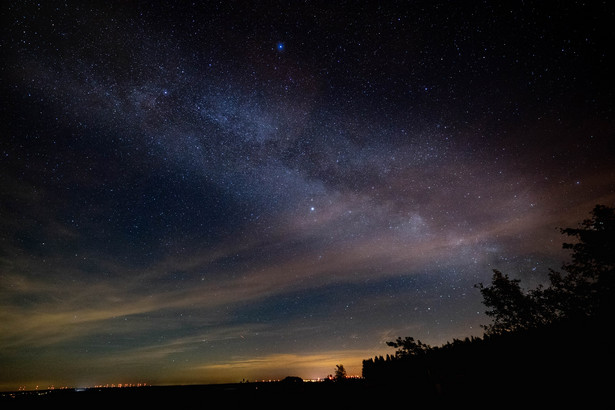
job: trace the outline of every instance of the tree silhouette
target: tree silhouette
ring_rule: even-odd
[[[420,355],[426,352],[430,349],[430,346],[421,342],[420,340],[415,341],[413,337],[407,337],[403,339],[399,337],[393,342],[386,342],[387,345],[393,347],[397,349],[396,353],[396,357],[401,358]]]
[[[493,324],[484,326],[487,334],[495,334],[537,327],[557,320],[613,314],[614,310],[615,248],[615,210],[598,204],[592,211],[592,218],[584,220],[579,228],[562,229],[561,233],[577,238],[577,243],[564,243],[562,248],[572,250],[572,261],[563,265],[564,274],[551,270],[549,276],[550,286],[546,288],[540,287],[526,292],[522,291],[519,279],[512,279],[495,269],[491,286],[477,285],[483,297],[483,302],[490,310],[485,311],[487,315],[493,318]]]
[[[568,274],[564,275],[558,272],[552,271],[550,277],[552,288],[550,297],[563,316],[570,317],[604,315],[612,314],[614,305],[615,255],[615,209],[600,205],[596,205],[592,212],[592,217],[583,221],[578,228],[561,229],[561,233],[577,239],[575,243],[564,243],[562,248],[572,250],[572,261],[563,265],[562,269]]]
[[[346,379],[346,371],[343,365],[339,364],[341,365],[336,365],[335,373],[334,378],[335,381],[342,381]]]
[[[497,270],[494,270],[491,286],[485,286],[481,283],[477,285],[483,297],[483,304],[492,309],[484,312],[493,319],[493,324],[483,325],[487,335],[496,334],[532,328],[551,322],[555,317],[553,309],[545,302],[546,298],[542,287],[525,292],[521,289],[520,280],[511,278]]]

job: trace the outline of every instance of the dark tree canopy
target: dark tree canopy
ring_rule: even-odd
[[[545,288],[541,287],[525,292],[521,288],[520,281],[494,270],[491,286],[477,285],[483,296],[483,302],[489,309],[485,313],[493,319],[493,324],[484,326],[488,335],[537,327],[557,320],[602,315],[609,315],[613,313],[613,281],[615,277],[615,213],[613,208],[598,205],[593,209],[591,218],[583,221],[578,228],[569,228],[560,230],[564,234],[576,238],[576,243],[564,243],[562,248],[572,250],[571,262],[562,266],[563,273],[551,270],[549,277],[551,285]]]
[[[562,233],[577,239],[575,243],[564,243],[563,248],[572,250],[572,262],[563,265],[562,269],[569,273],[565,278],[560,275],[552,275],[552,282],[560,288],[573,292],[580,298],[578,305],[580,305],[588,310],[587,314],[608,314],[613,313],[613,300],[615,273],[615,209],[600,205],[597,205],[592,212],[592,218],[584,220],[580,227],[563,229]],[[560,284],[559,280],[565,282]]]
[[[387,345],[396,348],[396,357],[400,358],[420,355],[426,352],[430,349],[430,346],[421,342],[420,340],[415,341],[413,337],[407,337],[403,339],[399,337],[393,342],[387,342]]]
[[[543,289],[540,287],[534,291],[524,292],[521,287],[519,279],[511,279],[506,275],[494,269],[491,286],[478,285],[483,297],[483,302],[489,309],[485,313],[493,319],[493,324],[483,326],[488,334],[494,334],[536,327],[553,320],[555,314],[544,302]]]
[[[345,380],[347,376],[346,371],[343,365],[339,364],[341,365],[336,365],[334,380],[339,381]]]

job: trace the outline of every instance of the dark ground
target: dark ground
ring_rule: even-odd
[[[446,395],[433,391],[418,391],[407,385],[378,385],[359,380],[345,383],[308,382],[289,384],[277,382],[182,386],[156,386],[132,388],[94,388],[78,391],[69,389],[38,392],[3,393],[0,397],[0,408],[37,408],[61,406],[65,408],[102,408],[106,406],[127,406],[186,409],[191,408],[238,408],[260,406],[271,408],[343,407],[358,406],[363,409],[386,406],[392,408],[453,408],[465,405],[477,408],[518,408],[522,407],[604,409],[613,408],[613,400],[608,398],[608,394],[595,395],[590,391],[577,392],[571,391],[537,391],[533,389],[503,389],[496,393],[478,386],[450,395]]]
[[[357,403],[363,400],[367,400],[369,396],[376,397],[375,388],[371,388],[364,383],[348,383],[343,385],[330,383],[318,383],[306,382],[291,384],[270,382],[266,383],[254,383],[176,386],[155,386],[131,388],[94,388],[78,391],[72,389],[32,392],[4,393],[0,402],[0,408],[14,405],[16,409],[30,404],[36,407],[58,405],[78,408],[96,406],[114,406],[132,403],[137,404],[140,409],[151,405],[157,408],[171,406],[175,408],[206,408],[211,404],[230,406],[247,406],[261,404],[271,407],[293,407],[297,404],[327,406],[329,400],[337,400],[345,404]]]

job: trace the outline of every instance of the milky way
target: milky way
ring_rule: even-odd
[[[615,199],[613,96],[613,7],[607,4],[525,2],[502,5],[456,3],[331,4],[308,2],[231,2],[170,5],[144,2],[17,3],[3,6],[2,65],[3,121],[1,142],[0,249],[0,384],[1,388],[118,383],[209,383],[284,377],[325,377],[341,362],[352,374],[361,374],[361,360],[391,352],[384,342],[408,335],[436,346],[456,338],[483,335],[480,325],[488,323],[476,284],[489,281],[493,269],[503,270],[530,288],[545,280],[549,268],[558,269],[566,257],[559,228],[577,225],[597,203],[613,206]]]

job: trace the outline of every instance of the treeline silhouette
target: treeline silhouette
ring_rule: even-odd
[[[488,316],[492,319],[492,323],[484,325],[484,336],[453,340],[441,346],[433,347],[411,337],[399,338],[386,344],[397,349],[394,354],[363,360],[363,378],[374,385],[396,386],[417,397],[486,398],[514,400],[524,397],[568,404],[573,400],[581,400],[585,405],[595,400],[605,400],[612,387],[614,358],[610,330],[613,320],[615,296],[613,290],[613,281],[615,277],[615,213],[613,208],[597,205],[591,212],[591,218],[583,221],[578,228],[562,228],[561,232],[576,239],[575,243],[564,243],[563,248],[572,250],[571,262],[563,264],[561,272],[551,270],[549,276],[550,285],[524,291],[518,279],[512,279],[495,269],[490,286],[478,284]]]

